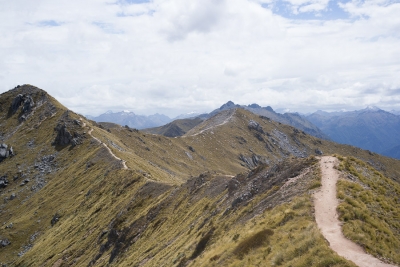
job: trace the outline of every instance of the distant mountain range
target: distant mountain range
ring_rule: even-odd
[[[109,111],[98,116],[84,115],[89,119],[93,120],[97,122],[110,122],[118,124],[123,126],[127,125],[131,128],[142,129],[156,127],[164,125],[174,120],[183,119],[195,117],[201,114],[193,112],[190,113],[182,114],[173,119],[172,119],[165,115],[156,113],[157,114],[147,116],[143,115],[138,115],[133,112],[124,110],[126,111],[117,112]]]
[[[277,122],[295,127],[313,136],[324,139],[328,139],[328,136],[326,135],[314,125],[308,121],[308,120],[296,113],[290,113],[280,114],[275,112],[270,106],[262,107],[257,104],[246,105],[238,105],[231,101],[228,101],[219,108],[212,111],[212,112],[199,115],[197,117],[177,120],[171,122],[164,126],[147,129],[145,131],[155,134],[159,134],[171,137],[182,136],[192,128],[198,125],[204,120],[208,119],[218,114],[223,111],[238,108],[243,108],[255,114]]]
[[[126,111],[117,112],[107,111],[107,112],[96,117],[92,116],[85,116],[88,118],[97,122],[109,122],[116,123],[123,126],[127,125],[132,128],[142,129],[147,128],[154,127],[166,124],[172,120],[168,116],[161,114],[156,114],[148,116],[135,114],[134,112]]]
[[[400,149],[400,116],[387,112],[376,107],[366,107],[368,108],[356,111],[344,112],[332,112],[318,111],[304,117],[310,121],[320,129],[334,141],[339,143],[352,145],[388,156],[396,158],[400,158],[399,147]]]
[[[326,112],[320,110],[311,114],[303,115],[288,112],[283,114],[274,111],[270,106],[262,107],[257,104],[243,105],[239,105],[229,101],[220,107],[208,113],[201,114],[197,113],[189,113],[180,115],[173,119],[161,114],[156,114],[148,116],[141,115],[137,115],[133,112],[128,111],[116,112],[109,111],[96,117],[88,116],[87,117],[97,122],[109,122],[116,123],[123,126],[127,125],[132,128],[143,129],[147,132],[172,137],[181,136],[205,120],[210,118],[223,111],[238,108],[243,108],[253,113],[283,124],[289,125],[316,137],[328,140],[330,139],[336,142],[355,146],[388,156],[400,159],[400,116],[394,111],[388,112],[372,106],[362,110],[354,111]]]

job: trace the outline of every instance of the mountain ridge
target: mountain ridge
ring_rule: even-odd
[[[220,266],[255,265],[266,262],[275,265],[309,266],[332,262],[339,266],[355,266],[332,252],[316,226],[312,209],[311,194],[320,186],[320,172],[315,155],[338,153],[343,154],[343,175],[350,183],[359,179],[369,184],[368,194],[384,197],[380,192],[390,192],[392,202],[400,193],[400,167],[397,161],[352,146],[342,145],[306,134],[298,129],[252,113],[242,108],[228,109],[199,124],[184,136],[173,138],[146,133],[126,126],[115,125],[109,129],[67,109],[44,91],[35,87],[26,85],[0,95],[0,114],[3,142],[14,148],[15,155],[0,162],[1,180],[7,182],[6,187],[0,189],[0,196],[5,200],[0,206],[0,239],[6,246],[0,245],[0,263],[12,266],[161,266]],[[394,223],[397,210],[393,210],[381,218],[375,218],[374,212],[367,213],[380,223],[384,218],[392,228],[381,233],[390,241],[398,237]],[[22,101],[14,114],[8,112],[19,94],[24,94],[31,109],[25,109]],[[396,242],[383,243],[379,241],[376,246],[392,244],[393,255],[379,254],[399,264]],[[345,225],[357,222],[360,218],[346,217]],[[359,235],[370,238],[369,234],[361,229]],[[366,239],[360,244],[375,244]],[[373,208],[380,205],[385,202],[379,201]]]

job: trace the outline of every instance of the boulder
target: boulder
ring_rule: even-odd
[[[0,188],[5,188],[8,184],[7,176],[5,175],[1,177],[0,178]]]
[[[8,150],[8,145],[7,145],[3,143],[4,144],[0,144],[0,162],[6,158],[11,157],[15,155],[14,152],[13,148],[11,146]]]
[[[7,145],[3,143],[3,144],[0,145],[0,158],[4,158],[8,157],[9,152],[8,152],[7,148],[9,147]]]
[[[315,154],[318,155],[323,155],[323,153],[320,149],[316,148],[315,150]]]
[[[5,247],[11,244],[11,242],[7,239],[3,239],[1,240],[0,241],[0,247]]]

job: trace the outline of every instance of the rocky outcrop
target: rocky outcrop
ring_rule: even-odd
[[[14,99],[12,103],[10,108],[13,115],[14,114],[16,113],[16,112],[19,108],[23,102],[24,101],[23,96],[22,94],[18,94]]]
[[[248,126],[249,129],[252,130],[256,130],[258,132],[263,134],[264,133],[263,129],[260,125],[260,124],[253,120],[250,120]]]
[[[28,116],[32,111],[35,104],[32,97],[30,95],[22,94],[18,94],[13,100],[10,107],[11,114],[15,114],[17,112],[21,105],[22,105],[22,114],[19,118],[19,122],[26,120]]]
[[[76,132],[75,131],[73,135],[69,132],[65,124],[61,123],[60,123],[56,126],[55,130],[57,133],[57,135],[53,144],[56,145],[63,146],[70,145],[75,146],[82,143],[82,136]]]
[[[14,155],[14,151],[12,147],[11,146],[8,150],[8,145],[7,145],[3,143],[4,144],[0,144],[0,162],[9,157],[15,156]]]
[[[58,124],[55,129],[55,130],[57,133],[57,135],[54,142],[55,145],[65,146],[70,144],[73,138],[73,137],[69,131],[68,130],[65,124]]]
[[[250,156],[244,156],[243,154],[239,154],[239,159],[243,162],[242,166],[245,166],[251,169],[256,167],[261,164],[265,164],[268,163],[268,160],[258,155],[254,154]]]

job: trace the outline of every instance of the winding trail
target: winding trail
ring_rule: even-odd
[[[112,157],[113,157],[121,162],[123,166],[123,169],[128,169],[128,168],[125,161],[115,155],[112,151],[107,145],[97,138],[95,137],[91,134],[93,130],[93,128],[88,131],[88,133],[89,135],[101,144],[108,150]]]
[[[316,221],[323,235],[328,241],[332,250],[336,252],[341,256],[361,267],[397,267],[394,265],[388,264],[381,261],[366,253],[360,246],[345,238],[341,230],[341,225],[336,210],[338,205],[338,201],[336,197],[336,185],[339,175],[338,171],[333,167],[339,162],[335,157],[325,156],[320,159],[320,164],[322,175],[322,189],[314,194],[315,213]]]
[[[125,161],[115,155],[109,147],[99,139],[95,137],[92,135],[93,129],[92,127],[88,132],[88,133],[90,136],[101,144],[108,150],[112,157],[113,157],[121,162],[123,166],[123,169],[128,169],[128,168]],[[86,127],[86,123],[84,122],[82,118],[80,118],[80,120],[83,124],[82,128],[83,127]]]

